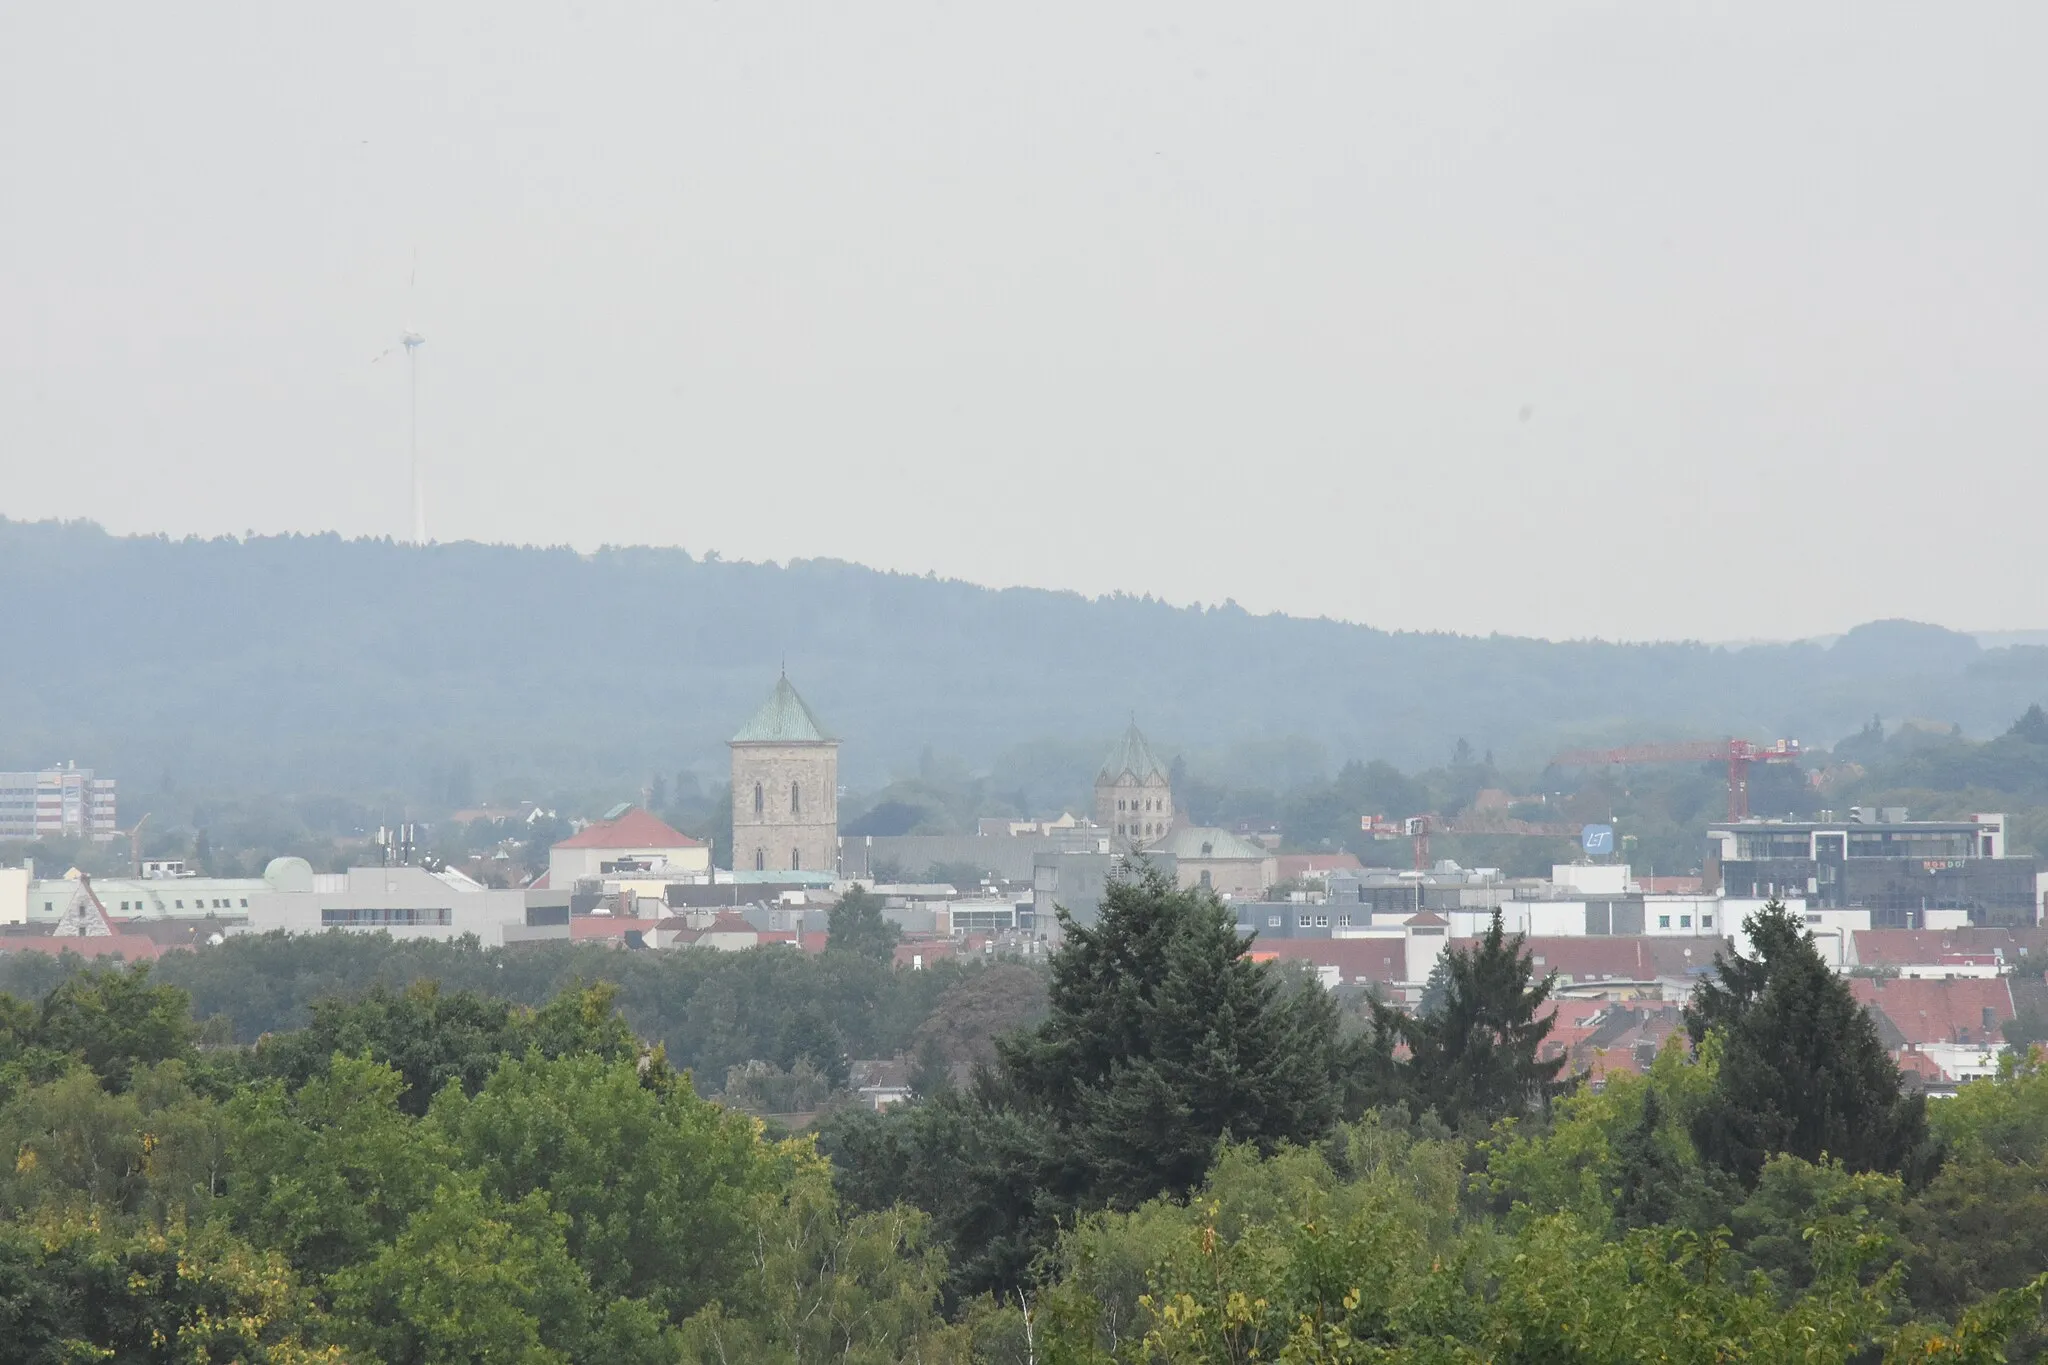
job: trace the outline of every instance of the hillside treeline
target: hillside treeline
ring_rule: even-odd
[[[881,1115],[840,1110],[817,1137],[775,1138],[745,1114],[705,1099],[621,1015],[613,983],[566,988],[535,1009],[425,985],[318,1004],[306,1025],[232,1045],[194,1019],[191,996],[141,967],[69,971],[38,999],[0,998],[0,1338],[19,1360],[524,1362],[914,1360],[939,1362],[1993,1360],[2037,1351],[2048,1241],[2048,1073],[2028,1062],[1931,1109],[1903,1088],[1870,1023],[1791,918],[1772,908],[1752,922],[1756,956],[1727,959],[1649,1073],[1587,1090],[1544,1053],[1547,990],[1518,942],[1497,932],[1446,960],[1423,1014],[1372,1003],[1350,1012],[1315,985],[1253,961],[1217,902],[1141,876],[1118,887],[1094,929],[1075,929],[1051,965],[1044,1017],[998,1034],[978,1066],[933,1078],[914,1103]],[[461,1002],[394,1022],[393,1000]]]
[[[1006,768],[1029,804],[1069,802],[1133,710],[1156,741],[1196,756],[1218,781],[1273,783],[1276,737],[1298,737],[1326,776],[1351,757],[1413,768],[1440,762],[1457,740],[1531,771],[1562,746],[1737,734],[1828,743],[1872,716],[1929,717],[1989,735],[2048,692],[2048,649],[1980,649],[1970,637],[1898,621],[1860,627],[1834,643],[1729,649],[1394,633],[1334,622],[1030,590],[998,591],[817,560],[758,566],[645,548],[596,552],[458,544],[423,548],[327,535],[204,540],[109,536],[94,525],[0,521],[0,637],[23,643],[0,668],[0,766],[74,759],[119,774],[131,799],[163,789],[398,795],[415,803],[534,797],[589,789],[629,800],[652,773],[691,769],[711,781],[724,769],[722,743],[763,698],[781,661],[845,744],[845,776],[860,789],[915,771],[924,756]]]

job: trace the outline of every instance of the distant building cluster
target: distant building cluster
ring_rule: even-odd
[[[1361,822],[1375,838],[1411,840],[1415,868],[1369,867],[1350,852],[1285,853],[1281,830],[1193,825],[1135,718],[1096,771],[1089,815],[980,819],[971,835],[841,836],[837,740],[785,675],[730,738],[730,866],[715,866],[712,848],[637,805],[619,805],[551,847],[546,873],[520,889],[493,889],[457,870],[412,865],[410,836],[383,846],[388,864],[322,874],[299,858],[275,858],[258,878],[208,878],[171,859],[138,864],[130,877],[43,876],[33,867],[0,869],[0,951],[70,951],[135,959],[248,933],[375,932],[399,938],[474,938],[488,947],[579,941],[635,951],[825,950],[831,908],[854,888],[875,896],[901,935],[896,960],[914,971],[948,958],[1040,955],[1057,945],[1064,918],[1092,924],[1109,884],[1141,860],[1182,888],[1212,892],[1230,908],[1254,958],[1300,966],[1329,987],[1419,1005],[1444,954],[1484,935],[1496,914],[1555,985],[1553,1049],[1600,1084],[1612,1073],[1645,1068],[1680,1027],[1680,1006],[1722,953],[1747,948],[1743,921],[1773,899],[1801,919],[1826,962],[1850,977],[1902,1069],[1935,1088],[1994,1071],[2005,1048],[2004,1028],[2022,1010],[2048,1012],[2048,983],[2013,973],[2022,956],[2048,947],[2042,912],[2048,880],[2036,858],[2008,856],[2004,815],[1914,821],[1903,808],[1862,808],[1809,821],[1736,818],[1709,825],[1701,875],[1639,879],[1614,855],[1612,827],[1587,827],[1586,858],[1531,878],[1425,859],[1434,818]],[[0,775],[0,838],[116,837],[114,781],[72,767]],[[1482,792],[1465,816],[1437,831],[1558,837],[1558,828],[1512,819],[1506,793]]]

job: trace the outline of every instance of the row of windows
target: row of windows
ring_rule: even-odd
[[[1693,928],[1693,915],[1681,913],[1678,917],[1679,928]],[[1667,929],[1672,928],[1672,915],[1662,913],[1658,918],[1658,928]],[[1714,925],[1714,916],[1710,914],[1702,914],[1699,918],[1701,928],[1710,930]]]
[[[789,803],[789,810],[792,815],[801,815],[801,804],[800,785],[793,781],[790,786]],[[765,814],[765,790],[763,785],[757,782],[754,789],[753,807],[755,814]]]
[[[1117,808],[1120,812],[1127,811],[1143,812],[1164,811],[1167,807],[1167,803],[1164,799],[1148,798],[1142,801],[1135,799],[1118,799]]]
[[[212,898],[210,907],[206,898],[193,898],[192,905],[194,909],[223,909],[236,908],[236,898]],[[133,902],[133,910],[139,912],[148,909],[148,902],[138,899]],[[130,901],[119,901],[119,910],[130,911]],[[185,908],[185,900],[179,899],[173,902],[174,908],[181,910]],[[247,897],[238,899],[239,908],[246,909],[248,905]]]
[[[765,849],[757,848],[755,854],[755,871],[767,871]],[[789,863],[789,869],[794,871],[801,870],[801,859],[799,849],[791,848]]]
[[[363,927],[415,925],[446,926],[452,923],[452,909],[443,907],[422,909],[402,908],[328,909],[321,910],[322,927]]]
[[[1116,833],[1121,836],[1126,835],[1134,837],[1154,837],[1165,832],[1165,826],[1161,824],[1120,824],[1116,826]]]

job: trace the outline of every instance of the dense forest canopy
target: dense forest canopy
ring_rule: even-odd
[[[911,1102],[878,1114],[842,1094],[814,1133],[790,1137],[685,1082],[669,1045],[704,1055],[726,1012],[645,1032],[648,981],[574,982],[589,955],[541,948],[526,973],[469,944],[423,954],[338,935],[166,958],[157,968],[42,960],[42,981],[10,962],[0,987],[0,1357],[39,1363],[78,1360],[570,1365],[912,1360],[956,1365],[1445,1362],[1956,1361],[2039,1358],[2048,1248],[2048,1073],[2039,1054],[1926,1107],[1881,1050],[1875,1026],[1781,906],[1751,919],[1756,958],[1730,958],[1645,1074],[1614,1073],[1598,1089],[1539,1057],[1549,987],[1518,939],[1496,932],[1451,952],[1442,999],[1416,1016],[1374,1000],[1365,1008],[1250,956],[1214,897],[1138,875],[1040,973],[1002,962],[949,975],[939,993],[848,943],[827,949],[799,990],[849,971],[870,989],[815,994],[807,1033],[872,1043],[876,996],[947,1015],[946,1000],[1020,970],[1051,987],[1029,1013],[957,1007],[931,1044],[980,1032],[966,1065],[925,1065]],[[754,948],[688,969],[751,984],[788,950]],[[282,955],[338,993],[285,1004],[270,981]],[[384,983],[427,967],[477,985]],[[790,1040],[755,1031],[738,1046],[769,1052]],[[276,1022],[252,1045],[232,1041],[257,1019]]]
[[[0,766],[37,766],[68,758],[117,774],[131,797],[166,787],[342,792],[480,799],[643,784],[650,773],[692,771],[714,783],[725,762],[722,742],[761,699],[782,660],[844,744],[844,775],[856,787],[1000,761],[1028,805],[1070,803],[1115,729],[1135,710],[1153,737],[1220,780],[1281,787],[1330,776],[1351,757],[1415,767],[1440,762],[1458,740],[1525,771],[1565,745],[1727,735],[1832,742],[1876,715],[1931,718],[1992,736],[2048,692],[2048,648],[1985,648],[1955,632],[1903,622],[1866,624],[1834,642],[1732,648],[1389,633],[1362,625],[1024,589],[1000,591],[821,560],[749,565],[654,548],[575,551],[462,543],[422,547],[325,535],[177,540],[109,535],[93,524],[0,522],[0,637],[15,643],[0,667]]]

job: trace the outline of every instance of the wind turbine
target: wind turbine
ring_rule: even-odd
[[[409,394],[409,455],[412,497],[412,537],[414,545],[424,545],[427,539],[423,484],[417,438],[417,349],[424,344],[424,338],[409,323],[399,338],[399,345],[404,348],[408,364]],[[417,252],[408,284],[408,313],[412,312],[417,270]],[[391,348],[387,348],[372,360],[373,365],[392,353]]]

